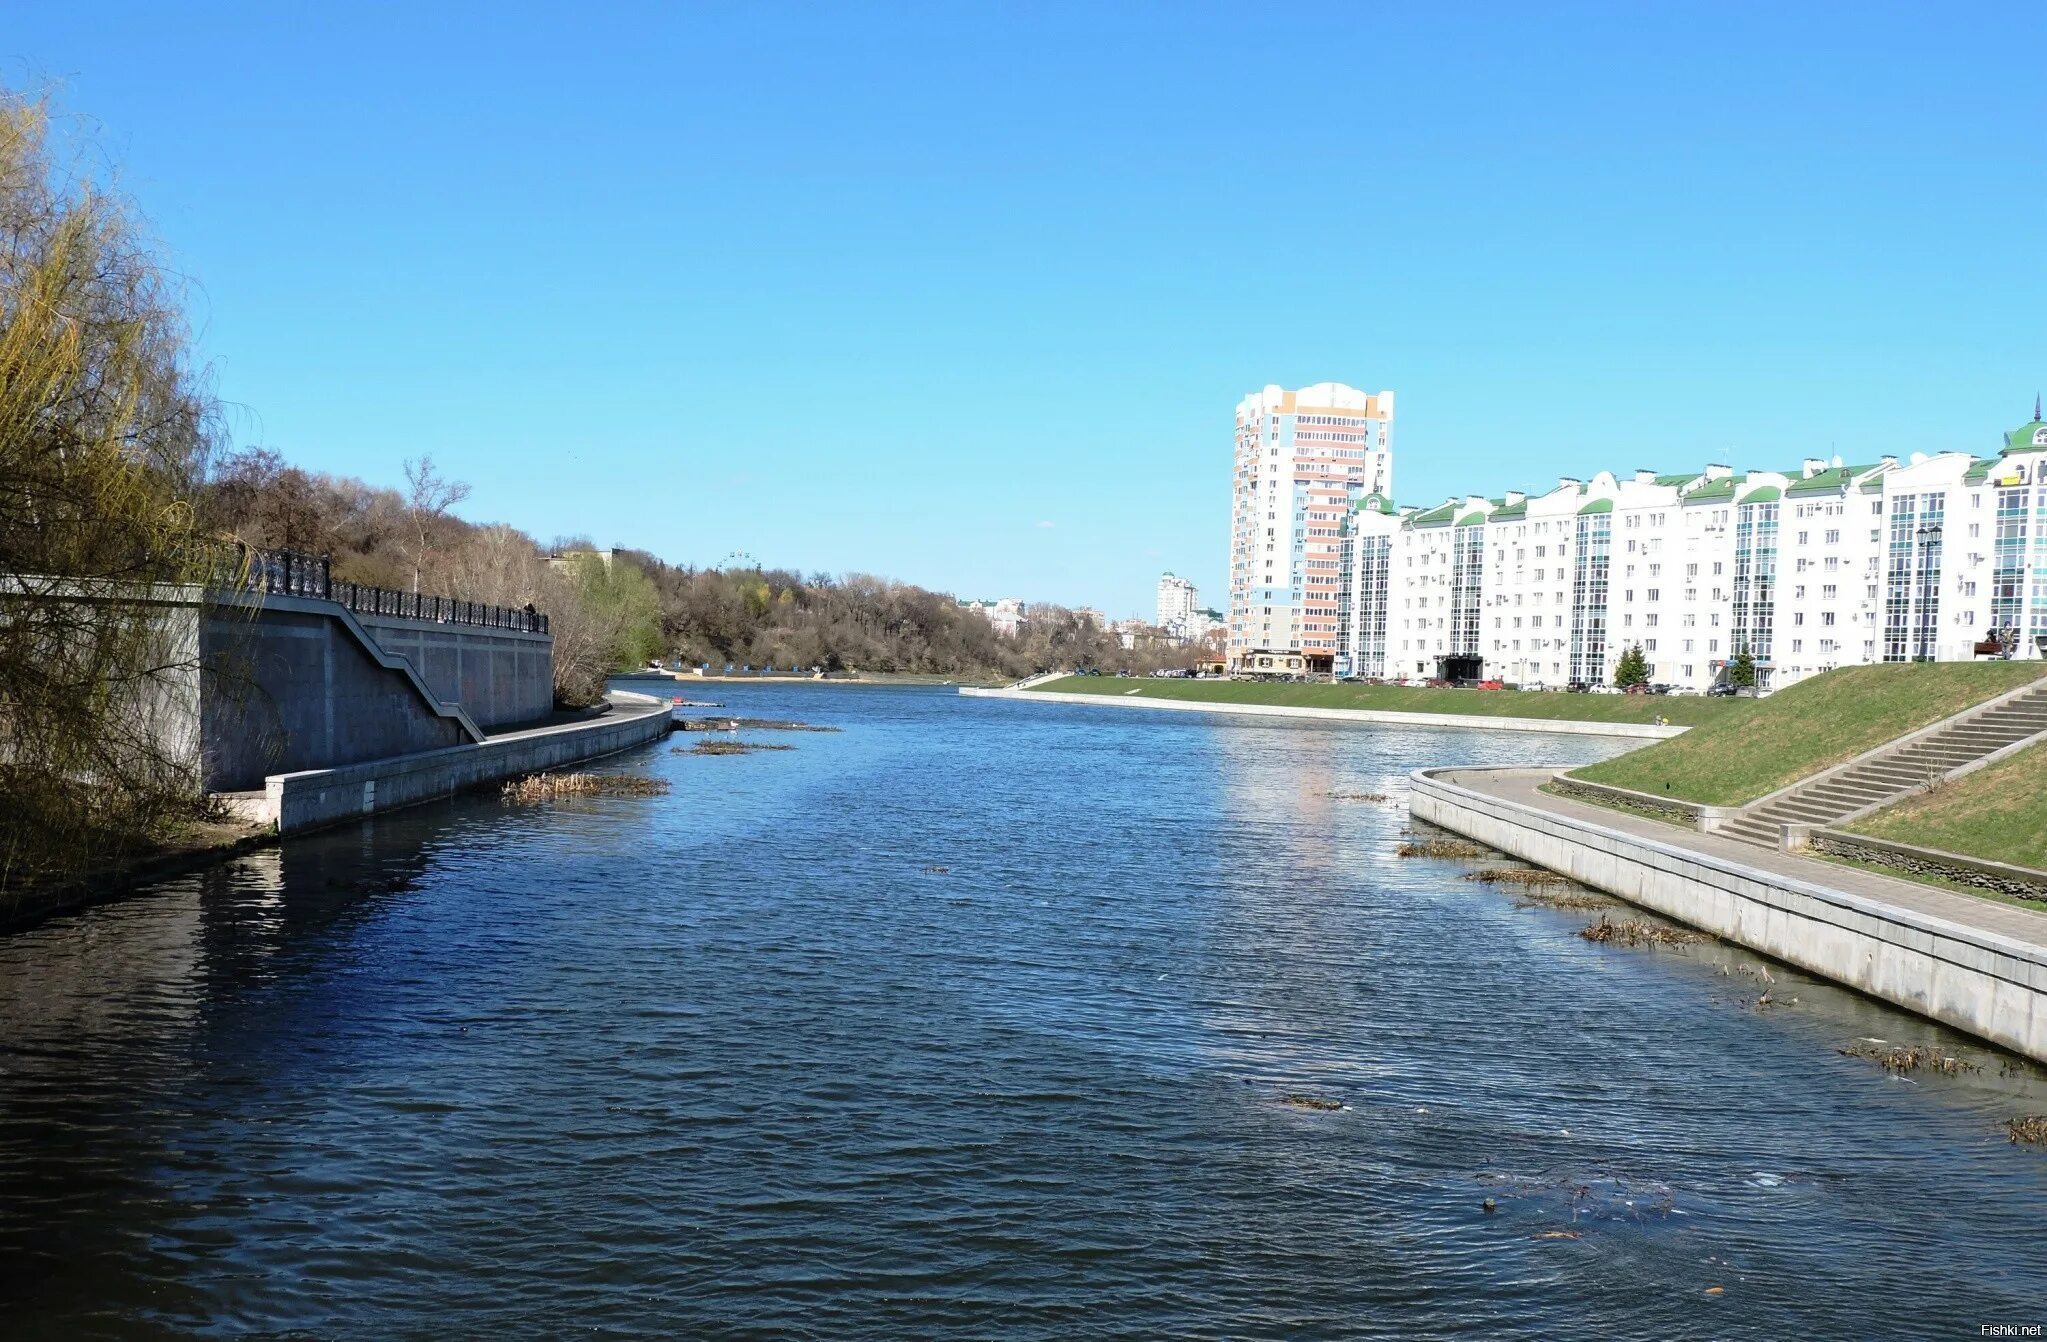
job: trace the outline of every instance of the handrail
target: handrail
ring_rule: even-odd
[[[250,578],[266,595],[287,595],[334,601],[354,613],[545,634],[549,631],[548,617],[529,605],[518,608],[332,580],[330,557],[280,549],[244,548]]]

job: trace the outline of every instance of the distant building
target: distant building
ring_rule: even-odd
[[[1138,618],[1134,617],[1115,622],[1110,631],[1115,633],[1122,648],[1131,650],[1143,644],[1148,644],[1155,635],[1154,628]]]
[[[1157,586],[1156,613],[1155,626],[1178,637],[1187,637],[1187,625],[1196,607],[1197,596],[1195,584],[1168,571],[1160,579]]]
[[[1023,600],[1019,598],[1004,598],[995,600],[962,600],[957,603],[960,607],[979,615],[988,621],[996,633],[1007,636],[1015,636],[1026,623]]]
[[[1339,650],[1338,607],[1343,581],[1338,562],[1343,526],[1357,501],[1371,494],[1389,498],[1392,486],[1391,431],[1394,411],[1392,391],[1368,394],[1340,383],[1324,382],[1294,391],[1271,385],[1242,399],[1236,412],[1227,656],[1233,668],[1255,653],[1278,654],[1300,653],[1308,670],[1329,671]]]
[[[578,559],[585,558],[594,558],[607,570],[611,569],[617,551],[612,548],[597,550],[562,550],[551,553],[547,559],[551,567],[559,569]]]
[[[1106,629],[1108,625],[1106,615],[1098,609],[1089,607],[1079,607],[1072,612],[1082,624],[1087,625],[1099,630]]]

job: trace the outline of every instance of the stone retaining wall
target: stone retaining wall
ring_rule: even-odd
[[[1708,808],[1699,804],[1576,779],[1561,774],[1549,784],[1549,790],[1559,795],[1602,805],[1614,804],[1689,828],[1697,829]]]
[[[1810,831],[1805,845],[1813,851],[1917,875],[1926,875],[2028,899],[2047,900],[2047,873],[1841,831],[1822,828]]]

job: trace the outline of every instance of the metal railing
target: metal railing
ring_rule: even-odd
[[[548,617],[531,606],[515,608],[332,580],[330,558],[291,551],[248,549],[245,554],[251,582],[266,594],[300,596],[334,601],[354,613],[545,634],[549,632]]]

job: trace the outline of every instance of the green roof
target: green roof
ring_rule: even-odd
[[[1416,514],[1409,518],[1409,524],[1416,527],[1446,525],[1452,522],[1457,504],[1453,501],[1447,502],[1432,509]]]
[[[2047,422],[2036,416],[2032,421],[2005,435],[2004,453],[2047,451],[2047,436],[2041,432],[2047,429]]]
[[[1373,493],[1362,497],[1357,502],[1353,511],[1375,511],[1385,515],[1394,515],[1397,510],[1393,501],[1382,494]]]
[[[1456,520],[1456,526],[1463,527],[1483,524],[1487,519],[1486,512],[1475,510]]]
[[[1495,522],[1525,518],[1527,514],[1527,503],[1525,499],[1520,502],[1502,505],[1493,511],[1488,520]]]
[[[1611,513],[1613,509],[1613,501],[1609,499],[1599,499],[1588,503],[1579,510],[1579,515]]]
[[[1763,486],[1744,495],[1739,499],[1739,503],[1743,505],[1776,501],[1782,497],[1783,491],[1775,486]]]
[[[1981,484],[1987,479],[1994,462],[1987,460],[1979,460],[1966,471],[1962,481],[1966,484]]]
[[[1739,485],[1746,479],[1746,475],[1732,475],[1707,482],[1683,496],[1682,502],[1686,504],[1728,501],[1733,498]]]
[[[1654,483],[1660,486],[1673,487],[1680,487],[1698,478],[1703,472],[1694,471],[1689,473],[1665,474],[1656,476]]]
[[[1833,467],[1804,479],[1793,479],[1784,492],[1788,495],[1843,491],[1855,478],[1879,468],[1875,465]]]

